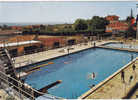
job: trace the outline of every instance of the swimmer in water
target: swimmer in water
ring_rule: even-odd
[[[95,73],[93,72],[91,76],[92,79],[96,78],[95,77]]]
[[[64,62],[64,64],[68,64],[72,62],[73,61],[66,61],[68,62]]]
[[[64,62],[64,64],[67,64],[72,62],[72,58],[70,57],[69,56],[69,60]]]
[[[68,64],[70,62],[64,62],[64,64]]]
[[[88,76],[88,79],[95,79],[96,76],[94,72],[92,74],[91,72]]]

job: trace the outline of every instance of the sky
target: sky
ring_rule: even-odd
[[[117,15],[121,18],[119,19],[126,19],[126,17],[130,15],[130,11],[132,7],[133,13],[133,14],[135,17],[138,11],[136,8],[136,4],[138,4],[138,1],[111,1],[87,1],[66,1],[68,2],[62,1],[40,1],[34,2],[36,1],[30,1],[28,2],[24,1],[4,2],[0,1],[0,23],[5,23],[3,22],[10,23],[48,23],[46,24],[53,23],[73,23],[76,19],[80,18],[85,19],[90,19],[94,16],[104,16],[102,17],[109,15]]]

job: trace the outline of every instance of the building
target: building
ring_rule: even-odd
[[[25,54],[30,54],[46,50],[51,49],[62,47],[69,45],[73,45],[79,43],[83,41],[83,37],[81,36],[49,36],[43,35],[39,36],[33,35],[27,35],[23,36],[16,36],[12,37],[5,41],[0,42],[0,48],[4,48],[4,47],[8,48],[10,54],[15,57],[17,56],[21,56]]]
[[[0,35],[14,35],[21,34],[23,32],[16,30],[1,30],[0,33]]]
[[[41,41],[43,46],[47,49],[51,49],[61,47],[68,45],[73,45],[79,43],[83,40],[82,37],[78,36],[66,36],[68,37],[64,36],[40,36],[36,39],[40,41]]]
[[[0,48],[4,48],[5,47],[9,49],[9,53],[13,56],[18,56],[24,54],[28,54],[32,53],[37,52],[36,49],[36,48],[40,47],[41,43],[40,41],[30,40],[32,41],[23,41],[19,42],[7,43],[2,43],[0,44]]]
[[[107,20],[111,23],[117,22],[119,20],[119,16],[113,15],[109,15],[106,17],[106,21]]]
[[[120,21],[116,21],[118,22],[111,23],[106,26],[106,32],[110,32],[114,34],[114,33],[123,32],[127,30],[129,26],[128,23]]]
[[[106,27],[106,32],[109,33],[116,34],[127,31],[130,25],[132,25],[133,26],[135,22],[135,18],[133,16],[133,10],[131,9],[130,17],[129,15],[126,21],[120,20],[119,21],[119,16],[114,15],[110,15],[106,17],[106,20],[110,21],[109,22],[109,23]]]
[[[23,29],[23,27],[21,26],[11,26],[11,29],[14,30],[22,31]]]
[[[18,56],[20,56],[26,54],[30,54],[36,52],[42,51],[43,47],[42,46],[41,41],[34,40],[35,36],[33,35],[28,35],[24,36],[17,36],[11,37],[6,40],[1,41],[0,44],[0,48],[2,48],[6,47],[9,51],[10,54],[15,57]]]
[[[41,41],[45,48],[48,49],[56,48],[61,47],[65,45],[65,38],[60,36],[40,36],[36,39],[40,41]]]

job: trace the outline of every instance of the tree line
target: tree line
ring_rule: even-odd
[[[92,18],[87,20],[83,19],[78,19],[72,24],[55,25],[50,25],[46,26],[44,25],[40,25],[40,28],[26,29],[23,30],[23,34],[33,34],[48,35],[76,35],[80,34],[87,35],[92,35],[103,34],[105,33],[106,25],[110,24],[109,23],[104,17],[95,16],[93,17]]]

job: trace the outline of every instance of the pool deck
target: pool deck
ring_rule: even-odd
[[[36,63],[47,60],[58,57],[63,56],[68,54],[67,48],[69,47],[64,47],[62,48],[61,48],[50,50],[37,53],[26,55],[18,57],[16,57],[14,58],[15,62],[15,68],[19,68],[23,66],[26,66],[27,65]],[[73,53],[87,49],[92,48],[93,46],[92,42],[88,42],[88,45],[81,44],[73,45],[70,47],[74,49],[70,50],[69,51],[70,54]],[[112,42],[116,42],[114,41],[101,41],[103,42],[99,41],[96,41],[96,46],[97,46],[107,43]]]
[[[8,97],[8,94],[2,89],[0,89],[0,100],[6,100],[6,97]]]
[[[125,97],[129,94],[130,94],[131,89],[138,83],[138,58],[136,59],[135,59],[131,62],[126,65],[120,69],[112,75],[99,84],[92,88],[81,96],[80,95],[79,99],[114,99],[120,99]],[[67,49],[69,47],[63,47],[65,48],[60,48],[52,50],[50,50],[33,54],[21,56],[22,57],[16,57],[15,60],[15,67],[18,68],[26,65],[35,63],[43,61],[57,57],[63,56],[68,54]],[[70,50],[70,53],[73,53],[90,48],[94,47],[93,46],[91,43],[90,41],[88,44],[89,45],[74,45],[70,47],[75,49]],[[129,98],[131,99],[135,99],[138,98],[138,86],[137,88],[132,94]],[[96,45],[100,47],[100,45],[111,42],[118,42],[116,41],[105,41],[99,42],[97,40]],[[121,70],[123,70],[125,74],[125,83],[122,82],[121,77]],[[126,50],[130,51],[130,49],[114,48],[109,48],[110,49]],[[136,67],[135,71],[132,70],[132,66],[135,61]],[[129,83],[130,77],[131,76],[133,76],[133,79]],[[0,90],[0,95],[2,91],[4,94],[3,90]],[[102,47],[104,48],[108,48],[109,47]],[[22,64],[19,64],[20,63]],[[0,99],[1,100],[1,97]]]
[[[0,89],[0,100],[6,100],[9,96],[13,96],[13,95],[7,93],[4,89]],[[14,95],[14,97],[16,100],[21,100],[21,99]]]
[[[138,98],[138,87],[137,85],[137,87],[133,88],[136,84],[138,85],[138,62],[138,58],[137,58],[120,69],[112,75],[110,76],[102,82],[94,87],[92,88],[81,96],[78,98],[83,99],[104,99],[102,98],[107,99],[119,99],[127,97],[129,99],[134,99]],[[124,83],[121,79],[121,71],[123,70],[125,74],[124,73],[125,77],[125,81]],[[136,67],[135,71],[133,71],[132,66],[135,62]],[[133,76],[132,80],[130,82],[130,76]],[[135,89],[135,91],[130,91],[133,89]]]

